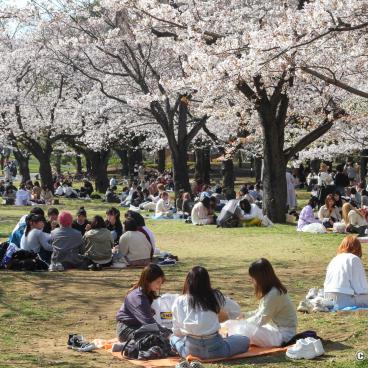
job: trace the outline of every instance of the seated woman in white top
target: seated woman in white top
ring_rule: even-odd
[[[184,283],[183,294],[176,299],[173,306],[173,334],[170,340],[173,347],[181,357],[186,357],[190,355],[203,359],[211,359],[227,357],[246,352],[249,347],[249,340],[246,336],[234,335],[224,339],[219,333],[220,326],[219,319],[219,314],[222,309],[226,311],[227,307],[227,301],[220,291],[212,288],[208,272],[205,268],[198,266],[192,269],[188,274]]]
[[[364,235],[365,231],[366,230],[368,225],[367,221],[364,216],[359,210],[355,208],[349,203],[345,203],[342,208],[342,212],[343,222],[344,223],[346,227],[346,231],[350,233],[356,233],[360,235]]]
[[[250,265],[249,270],[249,274],[252,279],[257,299],[260,300],[259,308],[256,311],[248,313],[248,318],[246,321],[253,327],[254,333],[250,336],[250,343],[261,347],[272,346],[280,346],[290,340],[295,336],[297,327],[297,317],[295,308],[289,297],[287,290],[276,275],[271,264],[267,259],[261,258]]]
[[[239,203],[240,206],[243,212],[242,216],[242,220],[244,220],[246,225],[261,225],[264,216],[261,208],[259,208],[257,204],[253,203],[251,203],[246,199],[242,199]]]
[[[171,218],[173,214],[172,210],[171,209],[171,205],[169,199],[169,195],[167,192],[163,192],[162,194],[161,192],[161,197],[157,203],[156,206],[155,214],[155,218]]]
[[[348,235],[343,240],[338,249],[338,254],[331,261],[328,266],[324,286],[325,298],[334,300],[336,309],[340,309],[351,306],[368,307],[368,283],[363,264],[361,259],[362,255],[362,248],[359,239],[352,235]]]
[[[210,214],[210,198],[206,196],[204,196],[204,198],[199,202],[194,205],[192,209],[191,216],[192,223],[195,225],[206,225],[214,223],[214,219],[213,215]]]
[[[151,244],[144,234],[138,230],[136,219],[127,217],[124,223],[124,232],[119,241],[119,245],[114,249],[117,251],[117,255],[114,257],[118,263],[122,262],[130,264],[128,265],[140,266],[149,264],[152,256],[153,256],[153,248]]]
[[[44,217],[40,215],[34,214],[29,214],[26,219],[26,228],[24,233],[21,239],[20,245],[21,249],[34,252],[34,253],[38,254],[40,258],[49,264],[53,250],[50,239],[50,234],[45,233],[42,231],[44,227],[45,221]]]
[[[30,201],[30,197],[29,193],[25,188],[25,184],[23,183],[21,184],[20,184],[19,188],[16,193],[15,204],[17,206],[26,206],[31,204]]]
[[[336,207],[336,203],[334,198],[334,194],[328,194],[326,197],[325,201],[325,205],[321,206],[318,213],[319,220],[321,221],[326,228],[331,228],[335,222],[337,222],[341,221],[341,217],[339,209]]]

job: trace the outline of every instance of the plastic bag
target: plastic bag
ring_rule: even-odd
[[[268,347],[281,346],[282,342],[282,335],[280,331],[275,327],[269,324],[259,327],[252,323],[245,320],[229,320],[221,325],[227,330],[229,336],[234,335],[239,335],[246,336],[250,339],[250,343],[257,346],[262,347]]]
[[[241,315],[241,309],[239,304],[233,300],[227,297],[225,297],[225,305],[224,309],[227,313],[230,320],[233,320],[237,318]]]
[[[157,299],[152,303],[152,307],[155,311],[154,319],[161,325],[167,328],[172,329],[173,322],[172,321],[173,318],[172,313],[172,309],[174,302],[179,295],[180,294],[171,294],[167,293],[162,295],[161,297]]]
[[[344,223],[340,222],[335,222],[333,225],[333,232],[338,233],[345,233],[345,231],[346,227]]]
[[[302,228],[302,232],[317,233],[326,233],[327,231],[325,227],[320,223],[313,223],[311,224],[306,225]]]

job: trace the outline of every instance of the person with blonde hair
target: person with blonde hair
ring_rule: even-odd
[[[368,284],[363,264],[361,259],[362,255],[362,249],[361,244],[358,238],[352,235],[348,235],[342,241],[337,251],[337,255],[331,260],[328,266],[324,286],[325,298],[333,300],[335,304],[335,309],[340,309],[353,306],[362,307],[368,307]]]
[[[342,208],[342,216],[343,220],[342,220],[346,227],[346,231],[352,233],[357,233],[360,235],[364,235],[368,225],[367,221],[364,216],[359,210],[355,208],[349,203],[345,203]]]

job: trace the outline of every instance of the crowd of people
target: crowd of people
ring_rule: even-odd
[[[193,267],[187,275],[182,290],[182,294],[174,298],[171,305],[172,321],[172,328],[170,331],[156,320],[152,304],[158,297],[166,276],[160,267],[154,264],[148,265],[143,271],[138,282],[129,290],[116,316],[117,326],[117,336],[121,342],[129,341],[142,326],[150,326],[158,324],[158,329],[169,339],[173,350],[185,359],[190,355],[204,359],[211,359],[227,357],[246,352],[251,344],[259,346],[286,346],[294,343],[301,334],[297,335],[297,314],[287,289],[276,275],[271,263],[267,259],[261,258],[251,264],[248,271],[259,306],[257,310],[243,314],[238,310],[234,312],[231,301],[218,290],[212,287],[209,274],[205,268],[198,266]],[[349,307],[368,307],[368,284],[362,261],[362,247],[357,237],[349,235],[343,239],[336,254],[327,267],[322,300],[338,309]],[[230,332],[226,338],[220,334],[220,323],[229,319],[236,319],[235,324],[245,326],[243,334]],[[303,352],[297,352],[305,345],[299,344],[290,351],[289,357],[303,356]]]
[[[77,212],[74,219],[70,212],[64,211],[60,213],[56,207],[50,207],[47,212],[46,217],[43,208],[33,206],[29,214],[22,216],[9,237],[8,246],[1,265],[6,266],[16,252],[22,250],[38,256],[48,267],[50,271],[61,271],[65,269],[75,268],[96,270],[100,270],[105,267],[122,268],[129,266],[144,266],[152,261],[156,246],[154,234],[146,225],[144,219],[139,213],[127,210],[123,224],[120,218],[120,212],[115,206],[107,210],[105,220],[100,214],[88,219],[86,210],[82,206]]]
[[[322,163],[320,169],[318,176],[318,184],[315,185],[311,193],[311,197],[308,203],[300,212],[297,226],[297,230],[308,232],[323,232],[328,229],[332,229],[336,232],[356,233],[363,237],[366,233],[368,225],[368,195],[367,188],[363,182],[356,182],[357,176],[352,176],[352,172],[348,170],[355,166],[351,164],[345,167],[342,165],[337,165],[336,172],[332,172],[326,164]]]

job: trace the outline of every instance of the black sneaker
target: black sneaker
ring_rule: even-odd
[[[102,269],[101,265],[99,264],[93,264],[95,263],[92,264],[89,266],[88,267],[89,270],[94,271],[101,271]]]
[[[78,348],[82,346],[85,342],[83,336],[76,334],[70,334],[67,342],[67,346],[69,349]]]

